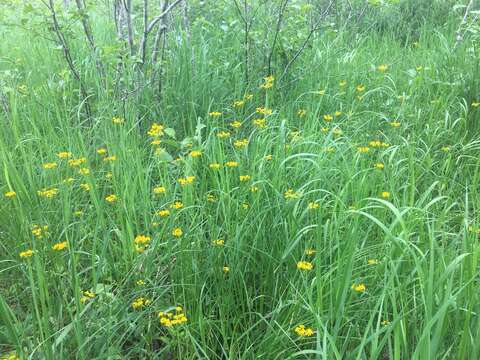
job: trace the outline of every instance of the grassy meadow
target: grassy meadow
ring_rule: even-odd
[[[179,5],[168,14],[160,60],[141,63],[124,41],[119,40],[112,20],[112,1],[87,1],[82,13],[55,0],[55,17],[67,43],[74,73],[65,56],[65,45],[58,39],[48,1],[0,1],[0,359],[480,359],[479,261],[480,261],[480,54],[478,28],[463,19],[466,8],[457,1],[186,1],[187,7]],[[142,35],[142,1],[134,1],[133,33],[137,41]],[[95,42],[94,51],[85,39],[81,19],[89,19]],[[465,19],[479,19],[474,3]],[[158,1],[150,5],[152,18],[158,10]]]

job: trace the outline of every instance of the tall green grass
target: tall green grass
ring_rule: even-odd
[[[242,36],[233,5],[212,8],[193,22],[190,45],[183,36],[170,36],[161,98],[155,87],[146,86],[126,97],[116,91],[114,65],[103,80],[96,71],[95,62],[75,24],[71,41],[77,64],[89,88],[95,118],[85,120],[76,82],[68,73],[60,51],[49,40],[29,35],[28,30],[4,28],[0,45],[2,84],[12,112],[0,115],[1,193],[16,192],[16,196],[2,198],[0,205],[0,351],[4,357],[15,352],[21,359],[170,359],[208,358],[213,359],[475,359],[479,357],[478,281],[479,235],[479,120],[478,59],[468,42],[454,50],[456,22],[427,19],[411,25],[411,34],[382,26],[381,10],[370,7],[363,24],[325,26],[281,82],[282,56],[290,56],[297,40],[284,38],[274,63],[276,79],[271,90],[260,89],[265,74],[262,55],[252,54],[251,84],[244,84]],[[110,23],[99,12],[93,33],[103,47],[113,39]],[[172,311],[180,305],[188,319],[185,324],[163,327],[157,313]],[[147,133],[154,122],[168,127],[158,146]],[[265,127],[254,126],[258,107],[272,108]],[[57,156],[60,151],[72,152],[71,159],[85,157],[85,163],[75,167]],[[140,234],[152,237],[143,253],[136,252],[134,240]],[[300,323],[314,330],[313,336],[300,337],[294,330]],[[40,239],[31,232],[34,225],[48,225],[48,232]],[[36,191],[54,187],[59,193],[52,198],[42,198]],[[124,73],[126,85],[139,80],[134,70]],[[293,12],[287,15],[287,30],[299,23]],[[177,179],[194,175],[194,183],[182,186]],[[135,310],[131,304],[141,297],[150,302]],[[311,262],[312,271],[296,268],[299,261]],[[53,244],[68,241],[68,248],[55,252]],[[242,107],[233,107],[233,101],[246,99],[253,95]],[[25,259],[18,255],[29,248],[35,252]],[[43,163],[57,162],[55,169],[43,169]],[[233,143],[246,138],[249,144],[240,148]],[[169,207],[175,200],[183,203],[181,210]],[[172,236],[174,228],[182,228],[182,237]],[[155,215],[161,209],[170,211],[169,217]],[[363,284],[366,290],[356,292],[351,286]],[[230,138],[218,138],[220,131],[229,131]],[[154,193],[157,186],[165,186],[165,194]],[[243,123],[238,129],[230,126],[235,119]],[[116,202],[105,201],[110,194],[118,196]],[[389,65],[385,73],[377,69],[380,64]],[[202,152],[200,157],[189,156],[194,149]],[[116,125],[111,118],[120,117],[125,121]],[[89,174],[79,174],[80,167],[90,169]],[[239,175],[250,175],[249,181],[240,181]],[[238,162],[238,167],[225,166],[228,161]],[[97,154],[98,148],[107,148],[107,154]],[[208,114],[215,111],[223,113],[219,118]],[[265,53],[258,40],[256,51]],[[323,120],[330,113],[334,121]],[[365,26],[376,18],[375,26]],[[285,196],[290,188],[295,196]],[[212,243],[222,238],[224,245]]]

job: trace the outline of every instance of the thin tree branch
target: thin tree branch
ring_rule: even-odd
[[[320,16],[300,48],[297,51],[293,57],[286,66],[282,75],[279,80],[279,81],[285,77],[288,72],[289,69],[293,63],[294,63],[304,50],[306,46],[315,32],[320,28],[320,25],[323,20],[336,0],[331,0],[329,4]]]
[[[273,55],[276,45],[278,36],[281,28],[281,24],[283,19],[283,15],[286,8],[289,0],[285,0],[281,5],[278,17],[274,38],[268,58],[267,62],[268,64],[268,72],[267,76],[272,74],[271,67],[271,63]]]
[[[63,53],[68,65],[70,70],[75,78],[79,83],[80,91],[84,100],[86,113],[90,120],[92,115],[87,93],[84,86],[83,82],[74,64],[71,54],[69,46],[64,35],[61,31],[54,6],[53,0],[49,0],[48,7],[49,8],[53,24],[54,31],[62,47]]]
[[[150,33],[157,23],[167,15],[169,14],[171,10],[183,0],[176,0],[176,1],[169,5],[166,9],[162,11],[162,13],[153,19],[150,23],[147,28],[147,33]]]

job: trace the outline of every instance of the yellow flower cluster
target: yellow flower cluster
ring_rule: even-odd
[[[263,84],[260,85],[260,88],[265,89],[269,89],[273,87],[274,80],[275,78],[271,75],[266,77],[265,76]]]
[[[166,327],[170,327],[183,324],[187,322],[188,320],[184,312],[183,311],[182,307],[178,306],[175,308],[175,312],[171,311],[167,312],[159,312],[158,315],[160,322],[160,324]]]
[[[153,191],[156,194],[165,194],[166,192],[166,188],[163,186],[158,186],[154,188]]]
[[[114,194],[111,194],[107,196],[106,195],[105,199],[107,202],[112,203],[116,201],[117,201],[118,197]]]
[[[57,167],[57,163],[56,162],[53,162],[49,163],[45,163],[41,166],[45,169],[53,169]]]
[[[133,301],[131,305],[134,310],[136,310],[140,309],[145,306],[149,305],[152,302],[148,299],[143,297],[139,297]]]
[[[76,167],[81,165],[85,163],[86,163],[87,159],[84,157],[80,157],[82,158],[72,159],[68,160],[68,165],[72,167]]]
[[[35,252],[31,249],[30,249],[23,251],[19,253],[19,256],[22,258],[26,258],[31,257],[34,253]]]
[[[273,112],[273,110],[269,108],[263,107],[257,107],[256,109],[256,113],[261,114],[265,116],[268,116],[272,114]]]
[[[58,193],[58,189],[56,188],[45,188],[41,190],[36,191],[38,192],[36,193],[41,197],[47,198],[51,198],[55,197]]]
[[[150,128],[147,134],[152,137],[158,137],[163,136],[164,132],[164,128],[165,129],[163,125],[157,123],[153,123]]]
[[[231,136],[231,133],[228,131],[220,131],[217,135],[218,138],[223,139],[227,138]]]
[[[68,242],[66,241],[62,242],[60,242],[53,245],[52,248],[55,251],[60,251],[68,247]]]
[[[304,326],[306,325],[301,324],[301,325],[296,326],[294,330],[297,335],[303,337],[308,337],[313,336],[314,332],[314,329]]]
[[[366,288],[365,284],[361,283],[357,284],[353,284],[351,288],[355,291],[361,293],[365,292]]]
[[[172,235],[175,237],[180,237],[184,234],[183,233],[182,229],[177,227],[178,228],[173,229],[172,231]]]
[[[297,192],[292,189],[288,189],[284,194],[284,198],[288,200],[293,199],[297,199],[301,197],[301,194]]]
[[[249,142],[248,139],[239,139],[234,142],[234,146],[238,148],[242,148],[248,145]]]
[[[297,264],[297,269],[302,270],[304,270],[309,271],[313,269],[313,264],[311,262],[305,261],[299,261]]]
[[[180,185],[184,186],[193,183],[195,179],[195,176],[187,176],[184,178],[179,178],[178,181],[180,184]]]
[[[48,225],[39,226],[34,224],[32,227],[32,234],[38,239],[40,239],[48,235],[48,231],[49,227]]]
[[[93,292],[89,290],[85,290],[87,291],[83,291],[82,296],[80,299],[80,301],[82,304],[94,298],[95,298],[96,294]]]

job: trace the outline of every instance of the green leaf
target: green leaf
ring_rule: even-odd
[[[170,137],[175,138],[176,133],[174,129],[172,128],[167,128],[164,130],[165,134],[166,134]]]
[[[173,160],[173,157],[164,149],[160,149],[159,153],[157,155],[157,159],[160,161],[165,162],[169,162]]]

